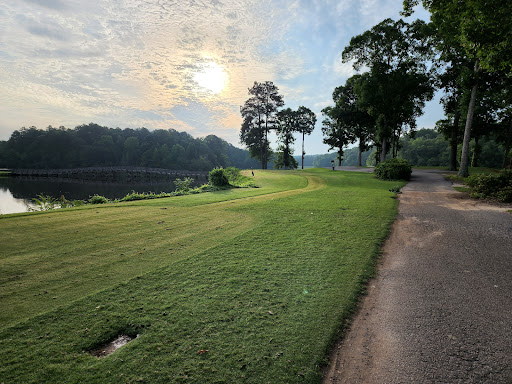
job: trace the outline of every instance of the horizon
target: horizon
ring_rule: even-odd
[[[341,63],[341,53],[352,37],[362,33],[387,17],[398,19],[402,0],[326,1],[276,0],[235,2],[214,0],[201,2],[193,1],[185,5],[140,3],[127,0],[123,6],[106,1],[84,4],[79,1],[43,0],[24,0],[11,4],[0,5],[0,80],[3,85],[0,107],[0,140],[7,140],[15,130],[33,125],[42,130],[48,126],[72,128],[91,121],[103,126],[128,128],[169,129],[186,132],[197,138],[213,134],[242,149],[238,137],[242,120],[239,109],[249,97],[247,91],[255,81],[273,81],[284,98],[285,106],[295,109],[303,105],[316,112],[318,121],[314,133],[305,139],[305,153],[315,155],[328,153],[328,146],[322,143],[321,110],[332,104],[332,91],[355,73],[350,63]],[[443,117],[438,95],[425,107],[425,114],[417,120],[418,127],[433,128],[436,121]],[[420,18],[428,19],[428,13],[421,8],[409,20]],[[297,135],[294,155],[301,154],[301,141]],[[270,135],[271,145],[275,147],[276,135]]]

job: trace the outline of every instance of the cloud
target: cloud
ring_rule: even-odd
[[[65,41],[68,37],[65,32],[56,28],[52,28],[47,26],[39,25],[31,25],[27,27],[27,31],[34,35],[44,37],[61,41]]]
[[[61,10],[66,9],[66,5],[60,0],[24,0],[25,2],[35,4],[40,6],[43,7],[54,10]]]
[[[24,0],[8,2],[0,8],[0,82],[2,86],[0,105],[0,139],[6,139],[13,130],[23,125],[46,126],[50,124],[73,126],[92,121],[99,124],[126,127],[169,128],[184,129],[196,135],[218,134],[236,144],[241,120],[238,109],[248,97],[247,89],[256,81],[271,80],[279,87],[287,105],[294,108],[304,105],[319,113],[331,96],[333,90],[353,74],[352,66],[340,62],[341,52],[353,35],[361,33],[386,16],[397,16],[402,0],[250,0],[154,1],[124,0],[120,2],[108,0],[89,1],[71,0]],[[226,76],[226,87],[220,92],[210,92],[197,84],[198,72],[209,63],[215,63]]]

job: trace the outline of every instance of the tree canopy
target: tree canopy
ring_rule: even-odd
[[[440,54],[440,58],[446,62],[463,61],[469,62],[473,70],[470,85],[462,91],[468,92],[464,135],[459,176],[468,176],[470,142],[473,128],[473,120],[478,103],[477,94],[480,87],[479,80],[481,71],[492,72],[502,72],[503,76],[508,77],[512,75],[512,19],[512,9],[506,1],[498,0],[468,0],[464,1],[442,0],[404,0],[404,14],[409,15],[413,13],[413,7],[421,3],[431,14],[432,25],[436,28],[437,42],[436,46]]]
[[[270,148],[268,138],[268,133],[272,130],[277,129],[277,124],[276,115],[279,107],[284,106],[283,96],[278,93],[279,89],[270,80],[262,83],[254,82],[254,86],[248,89],[250,97],[240,109],[243,120],[240,135],[240,141],[248,147],[252,156],[260,160],[262,169],[266,169],[269,156]]]
[[[278,93],[278,88],[270,80],[262,83],[254,82],[253,88],[249,88],[250,98],[239,108],[243,119],[240,134],[240,141],[247,146],[252,157],[260,160],[262,169],[266,169],[268,161],[273,153],[268,138],[268,134],[271,130],[275,130],[280,142],[274,164],[275,168],[297,168],[297,161],[292,157],[293,151],[291,147],[295,140],[294,133],[302,133],[302,156],[304,156],[304,136],[312,133],[316,123],[316,115],[308,108],[301,106],[294,112],[290,107],[279,111],[279,108],[284,106],[283,96]]]
[[[429,25],[420,20],[409,24],[402,20],[395,21],[387,19],[360,35],[353,37],[342,53],[343,62],[353,62],[354,69],[359,70],[364,66],[370,69],[358,78],[353,87],[358,99],[358,106],[372,116],[376,125],[376,144],[380,150],[382,161],[387,156],[389,144],[393,144],[393,155],[395,156],[398,149],[398,139],[404,127],[415,128],[416,124],[416,118],[421,115],[426,101],[431,100],[433,96],[434,88],[432,80],[432,74],[426,63],[434,54],[430,46],[432,38],[432,31]]]
[[[74,129],[49,127],[43,130],[35,127],[24,128],[14,131],[9,140],[0,143],[0,167],[13,168],[69,168],[107,166],[135,166],[187,170],[197,170],[206,171],[218,167],[235,166],[241,168],[255,167],[255,161],[251,159],[248,152],[232,145],[214,135],[210,135],[204,138],[194,138],[187,133],[171,129],[150,131],[146,128],[130,129],[110,128],[91,123],[78,126]]]

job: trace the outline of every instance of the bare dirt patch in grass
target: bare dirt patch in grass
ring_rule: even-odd
[[[90,351],[91,354],[99,358],[105,357],[116,351],[118,349],[127,344],[131,341],[138,337],[138,335],[134,337],[129,336],[124,334],[120,334],[113,339],[109,341],[103,345]]]

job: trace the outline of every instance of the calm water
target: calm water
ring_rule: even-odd
[[[86,200],[95,194],[101,195],[111,199],[121,198],[134,191],[141,193],[146,192],[152,192],[157,193],[175,191],[175,186],[172,180],[165,182],[130,183],[114,182],[104,182],[62,179],[56,178],[42,178],[6,177],[0,179],[0,214],[27,212],[31,201],[39,195],[48,195],[57,199],[63,195],[68,200]],[[207,180],[196,180],[195,185],[203,184]]]

